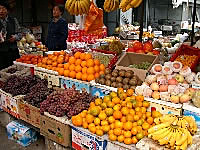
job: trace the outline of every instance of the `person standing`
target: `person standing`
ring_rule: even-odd
[[[53,51],[64,50],[67,48],[66,39],[67,41],[68,29],[68,25],[64,18],[62,18],[62,14],[64,13],[64,6],[60,5],[55,5],[53,9],[53,18],[50,22],[48,28],[47,42],[46,44],[48,48],[49,51]]]
[[[19,52],[17,46],[17,40],[19,40],[19,38],[18,34],[20,31],[20,27],[18,22],[16,18],[14,18],[8,15],[9,7],[10,9],[8,2],[5,1],[7,0],[0,0],[0,35],[1,33],[0,40],[0,70],[7,67],[12,65],[14,60],[15,60],[20,57],[19,54]]]

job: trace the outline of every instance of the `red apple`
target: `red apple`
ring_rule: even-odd
[[[143,44],[141,42],[137,41],[135,43],[134,41],[133,48],[135,50],[142,50],[143,48]]]
[[[160,53],[160,51],[154,50],[153,51],[154,56],[155,55],[159,55]]]
[[[152,43],[148,42],[145,42],[143,47],[143,51],[144,49],[145,53],[152,52],[153,51],[153,47]]]

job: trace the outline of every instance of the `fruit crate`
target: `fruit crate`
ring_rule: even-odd
[[[135,144],[127,145],[123,143],[112,141],[108,141],[107,146],[107,150],[136,150],[136,148]]]
[[[158,111],[162,114],[169,114],[180,115],[178,116],[182,115],[182,104],[175,104],[173,103],[160,100],[156,100],[151,98],[145,98],[146,101],[150,102],[150,108],[149,106],[148,111]]]
[[[182,55],[186,54],[184,55],[188,55],[190,56],[194,55],[198,56],[193,62],[192,66],[190,67],[192,70],[193,72],[195,69],[196,65],[198,65],[200,58],[200,49],[196,48],[186,45],[182,44],[181,46],[177,51],[171,58],[170,61],[175,61],[178,56]]]
[[[116,53],[114,52],[104,50],[94,49],[90,49],[92,50],[88,53],[91,53],[93,56],[93,58],[98,59],[101,61],[99,62],[105,65],[105,67],[107,67],[111,69],[114,67],[118,60],[118,57]]]
[[[31,74],[34,75],[34,69],[35,65],[31,64],[21,63],[22,62],[13,61],[13,64],[17,65],[26,66],[24,67],[29,67],[30,69]]]

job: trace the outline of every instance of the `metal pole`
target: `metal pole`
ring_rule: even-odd
[[[195,21],[196,11],[196,0],[194,0],[194,6],[193,10],[192,23],[193,21],[192,27],[191,40],[191,46],[195,45],[194,44],[194,39],[195,35],[194,30]]]
[[[139,28],[140,32],[139,37],[139,41],[142,42],[143,30],[143,24],[144,10],[144,6],[145,0],[143,0],[141,5],[142,7],[141,11],[142,9],[141,13],[140,20],[140,30]]]

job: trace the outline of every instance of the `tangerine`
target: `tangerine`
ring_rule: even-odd
[[[59,68],[58,72],[60,76],[61,74],[61,76],[64,75],[64,68]]]
[[[80,65],[76,65],[78,66],[75,66],[75,70],[77,73],[82,71],[82,67]]]
[[[87,67],[93,67],[94,66],[94,62],[93,59],[88,59],[87,62]]]
[[[124,141],[125,137],[122,135],[121,135],[117,137],[118,142],[122,143]]]
[[[52,66],[55,67],[57,67],[57,62],[52,62]]]
[[[94,59],[94,64],[98,66],[100,65],[100,61],[98,59]]]
[[[99,76],[99,73],[96,73],[94,74],[95,78],[99,78],[100,74]]]
[[[124,137],[129,138],[131,138],[132,134],[131,131],[125,131],[124,133]]]
[[[112,141],[116,141],[117,140],[117,136],[113,134],[109,134],[109,139]]]
[[[132,144],[132,139],[130,138],[125,138],[124,141],[124,143],[128,145]]]
[[[82,78],[82,74],[83,73],[80,72],[76,73],[76,78],[77,80],[81,80]]]
[[[74,64],[76,60],[76,58],[72,56],[70,57],[69,58],[69,62],[70,64]]]
[[[60,68],[64,68],[64,64],[58,64],[57,67]]]
[[[93,74],[89,74],[87,78],[87,81],[91,81],[95,79],[94,75]]]
[[[95,65],[94,68],[94,69],[97,74],[100,70],[99,66]]]
[[[102,64],[98,67],[100,67],[100,71],[105,71],[105,67],[104,64]]]
[[[70,79],[71,78],[75,78],[76,76],[76,72],[75,71],[71,71],[69,74]]]
[[[86,61],[82,61],[81,64],[82,67],[86,67],[87,66],[87,62]]]
[[[83,67],[82,70],[83,75],[84,74],[87,73],[87,67]]]
[[[88,52],[85,56],[85,60],[87,60],[92,59],[92,55],[89,53]]]
[[[87,73],[90,74],[94,74],[95,71],[93,67],[89,67],[87,70]]]
[[[69,76],[70,71],[68,70],[64,70],[64,76],[67,77]]]
[[[82,80],[85,81],[87,80],[88,75],[86,74],[82,74]]]
[[[71,71],[74,71],[75,69],[75,65],[73,64],[72,63],[69,67],[70,72]]]
[[[93,116],[89,114],[88,115],[87,113],[86,118],[87,123],[91,124],[94,120],[94,116]]]
[[[119,110],[115,110],[117,111],[114,111],[113,116],[115,119],[121,119],[122,118],[122,114]]]
[[[68,70],[70,65],[71,64],[67,63],[65,64],[64,65],[64,69],[67,70]]]
[[[86,54],[85,53],[81,53],[80,55],[80,59],[83,60],[85,60],[85,56]]]
[[[82,61],[81,59],[77,59],[75,63],[76,67],[78,65],[81,65]]]
[[[76,52],[74,55],[75,58],[78,59],[80,58],[81,52]]]
[[[114,135],[119,136],[122,134],[122,130],[119,128],[115,128],[113,131]]]

